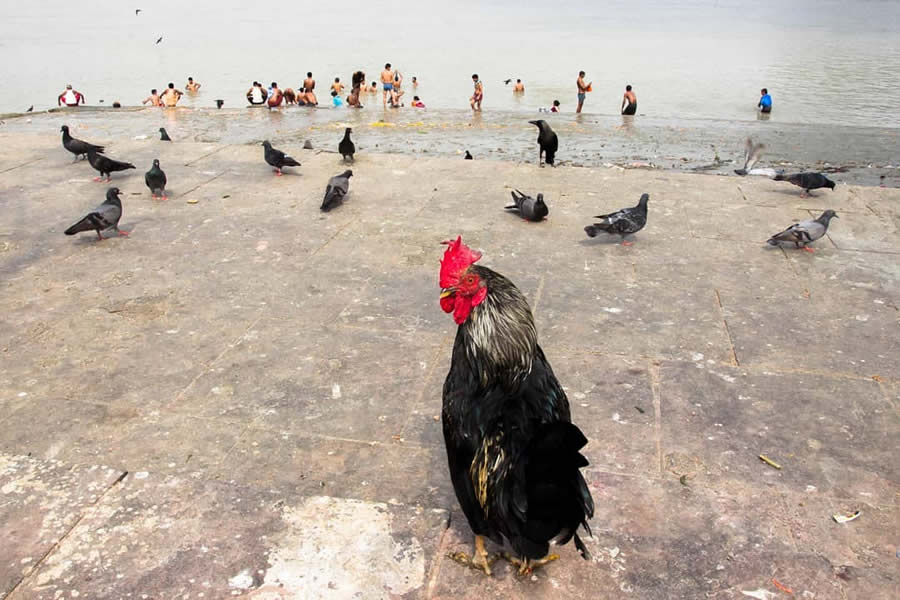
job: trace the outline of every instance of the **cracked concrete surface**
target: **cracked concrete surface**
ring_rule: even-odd
[[[123,191],[125,239],[66,238],[61,231],[102,200],[106,186],[89,182],[94,172],[62,150],[57,136],[5,135],[0,137],[0,311],[0,598],[12,600],[74,598],[717,598],[895,598],[898,585],[898,434],[900,307],[900,191],[846,186],[803,198],[791,187],[767,180],[620,169],[538,168],[528,164],[360,153],[346,204],[327,215],[317,211],[326,180],[344,168],[336,154],[284,146],[304,164],[275,179],[256,146],[111,140],[107,153],[140,167],[112,180]],[[449,486],[438,413],[455,327],[437,305],[439,242],[457,234],[484,253],[483,263],[509,276],[532,301],[544,350],[569,396],[574,419],[590,438],[586,476],[597,504],[588,562],[565,547],[562,559],[522,580],[500,563],[491,579],[444,558],[449,551],[471,550],[472,537]],[[642,191],[651,195],[649,224],[631,247],[585,238],[582,228],[594,214],[634,203]],[[769,234],[829,207],[840,215],[813,254],[763,247]],[[551,215],[543,224],[528,224],[501,210],[512,186],[546,195]],[[151,201],[141,174],[159,157],[172,187],[168,202]],[[862,517],[839,525],[830,515],[858,510]],[[758,459],[762,453],[783,466],[777,471]]]

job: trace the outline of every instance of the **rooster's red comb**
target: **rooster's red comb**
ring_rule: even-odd
[[[440,275],[440,287],[444,289],[452,287],[458,284],[460,276],[470,265],[478,261],[482,256],[480,252],[474,251],[463,243],[459,235],[456,240],[448,240],[441,243],[447,245],[441,264]]]

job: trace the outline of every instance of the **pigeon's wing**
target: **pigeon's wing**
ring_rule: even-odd
[[[282,157],[281,162],[282,166],[301,166],[301,164],[297,161],[291,157],[282,153]]]
[[[638,212],[630,208],[626,208],[604,216],[596,217],[604,220],[602,222],[606,225],[605,230],[611,233],[634,233],[643,227],[645,220]]]
[[[264,156],[267,163],[273,166],[280,167],[283,163],[285,156],[285,154],[279,150],[275,149],[276,148],[267,147],[264,152]]]
[[[67,235],[73,235],[80,232],[100,230],[100,231],[116,226],[121,216],[121,209],[114,205],[104,203],[63,232]]]
[[[513,204],[511,205],[505,206],[505,209],[517,210],[521,210],[522,204],[526,196],[517,190],[513,190],[510,192],[513,200]]]
[[[121,217],[122,212],[120,207],[114,204],[104,203],[96,209],[95,214],[99,215],[99,223],[106,226],[102,228],[116,227]]]
[[[343,198],[346,193],[346,189],[340,187],[335,185],[331,182],[328,184],[323,202],[320,208],[323,211],[328,211],[342,201]]]
[[[133,164],[104,157],[103,158],[108,168],[107,173],[110,169],[113,171],[119,171],[129,169],[134,169],[135,167]]]
[[[792,242],[800,244],[807,244],[820,238],[824,235],[826,228],[819,222],[813,220],[809,220],[798,223],[792,225],[783,231],[776,234],[770,238],[769,243],[780,242]]]
[[[71,138],[64,143],[65,148],[74,154],[86,154],[89,152],[103,153],[105,147],[96,145],[75,138]]]

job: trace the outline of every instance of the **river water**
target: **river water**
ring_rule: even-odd
[[[6,4],[0,26],[0,76],[6,84],[0,99],[0,114],[56,107],[56,98],[68,82],[104,111],[83,110],[3,120],[6,131],[55,132],[62,122],[91,129],[88,138],[150,135],[162,124],[179,139],[250,143],[266,138],[288,143],[309,139],[326,148],[344,125],[353,125],[364,148],[380,151],[452,154],[470,148],[479,158],[532,159],[535,130],[526,122],[559,98],[563,113],[545,116],[561,135],[560,160],[576,165],[645,164],[668,168],[729,172],[748,135],[767,143],[766,164],[786,168],[848,168],[847,180],[873,184],[885,173],[888,185],[900,185],[900,92],[900,1],[766,0],[607,1],[429,0],[388,4],[355,0],[327,3],[177,2],[170,0],[143,2],[46,0],[39,3]],[[348,82],[353,71],[363,69],[372,82],[388,60],[405,75],[406,101],[417,93],[429,108],[384,110],[380,95],[363,97],[364,110],[327,108],[327,87],[335,75]],[[273,111],[246,108],[245,92],[253,80],[297,88],[308,70],[318,79],[320,109],[291,107]],[[128,109],[171,80],[181,89],[190,75],[202,84],[199,94],[184,97],[178,110]],[[593,85],[582,115],[574,116],[575,78],[582,68]],[[467,107],[475,71],[485,83],[484,112],[474,117]],[[633,84],[640,110],[633,120],[618,116],[624,84]],[[772,93],[775,108],[769,118],[760,121],[755,108],[763,85]],[[526,94],[514,95],[506,78],[522,78]],[[117,113],[106,110],[116,100],[126,107]],[[224,110],[214,109],[216,98],[225,100]]]
[[[204,85],[194,105],[211,107],[219,97],[229,106],[245,105],[243,96],[253,79],[297,88],[308,70],[314,73],[322,90],[337,76],[348,82],[352,71],[362,68],[373,81],[387,61],[421,84],[416,92],[430,108],[467,108],[475,72],[485,81],[485,109],[533,112],[559,98],[566,113],[574,110],[576,76],[583,68],[594,85],[584,110],[609,115],[618,112],[625,83],[634,85],[641,113],[664,118],[754,119],[760,87],[767,87],[774,98],[774,122],[900,127],[900,2],[889,0],[753,0],[629,0],[560,0],[555,2],[519,0],[421,0],[391,3],[365,1],[257,3],[231,0],[189,2],[168,0],[148,2],[45,0],[32,3],[5,3],[0,28],[0,70],[5,92],[0,98],[0,113],[52,107],[67,82],[84,93],[90,103],[134,105],[170,81],[182,88],[190,75]],[[520,77],[526,85],[526,96],[517,99],[503,80]]]

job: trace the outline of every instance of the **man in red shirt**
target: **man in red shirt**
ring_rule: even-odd
[[[81,93],[73,89],[71,84],[67,84],[65,91],[58,97],[58,106],[64,105],[71,107],[77,106],[85,103],[85,98]]]

